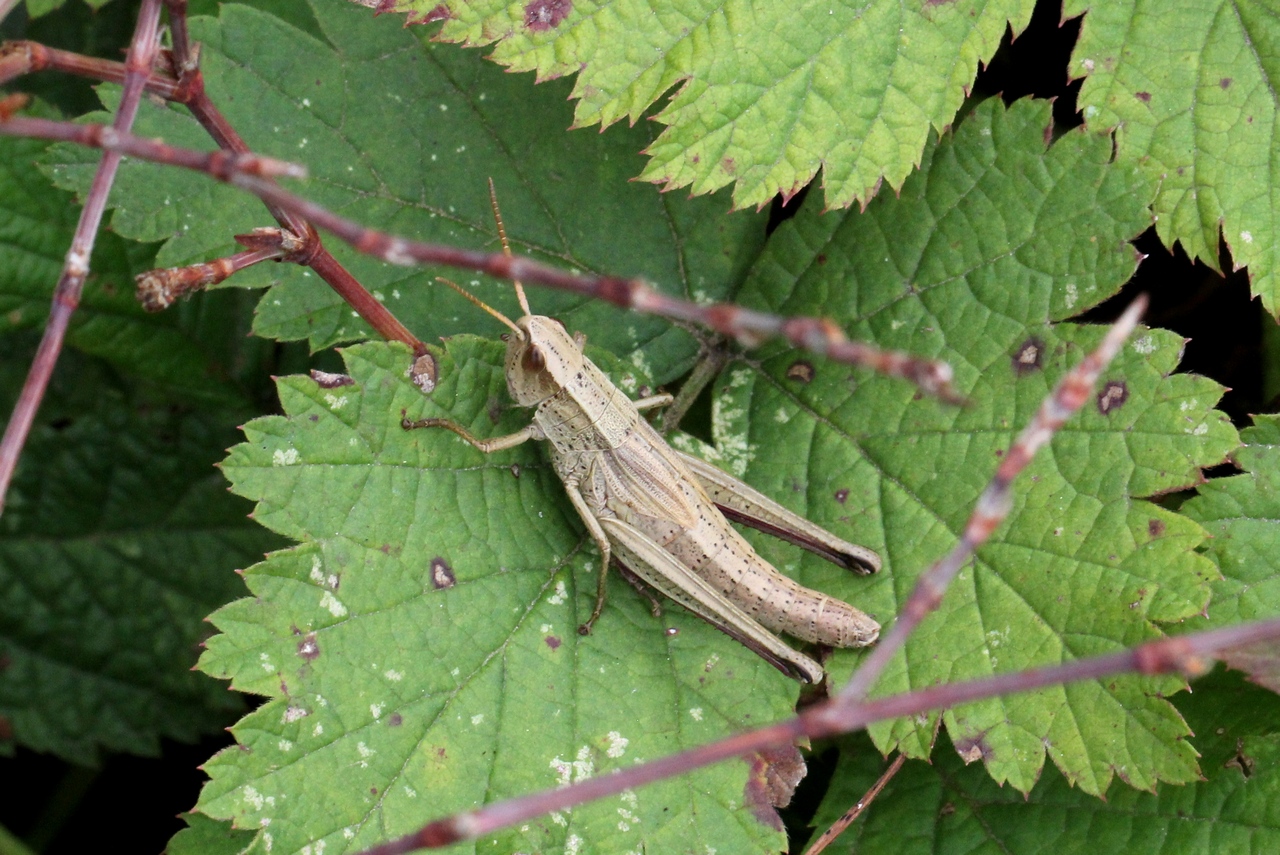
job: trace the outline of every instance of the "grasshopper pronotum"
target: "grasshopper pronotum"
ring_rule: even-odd
[[[639,411],[671,403],[671,395],[655,395],[632,402],[583,352],[585,336],[569,334],[559,320],[532,314],[520,283],[514,283],[524,316],[514,322],[449,281],[441,279],[510,328],[504,365],[508,388],[517,405],[536,408],[533,421],[518,433],[480,440],[454,421],[437,418],[401,422],[404,428],[442,427],[452,431],[486,454],[534,440],[549,440],[553,465],[571,501],[600,550],[602,558],[595,607],[580,632],[587,633],[603,608],[608,567],[612,555],[638,578],[734,638],[790,676],[810,683],[822,680],[822,666],[773,634],[780,631],[808,642],[837,647],[867,646],[878,638],[880,624],[851,605],[805,587],[775,570],[728,523],[725,516],[792,542],[846,568],[865,574],[881,569],[876,553],[841,539],[797,515],[714,466],[671,448]]]

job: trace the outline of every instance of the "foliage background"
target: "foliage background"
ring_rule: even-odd
[[[163,647],[180,660],[206,631],[192,621],[237,593],[228,585],[227,566],[245,567],[279,542],[255,527],[238,522],[249,506],[221,493],[217,476],[199,477],[235,438],[226,428],[275,407],[275,393],[264,378],[297,372],[307,363],[335,367],[333,355],[310,358],[300,347],[243,340],[250,323],[260,333],[285,338],[303,333],[318,348],[348,337],[338,307],[307,303],[312,297],[283,282],[278,303],[291,309],[274,315],[262,310],[251,321],[252,301],[236,290],[209,294],[159,319],[141,317],[128,303],[128,273],[150,266],[157,250],[166,264],[207,252],[211,247],[170,241],[163,247],[106,236],[95,259],[96,277],[72,340],[77,349],[60,369],[58,392],[43,411],[32,457],[50,469],[27,469],[26,493],[65,510],[58,527],[19,532],[20,561],[54,567],[56,560],[31,557],[34,542],[73,562],[85,540],[95,549],[105,544],[121,563],[100,568],[108,578],[136,566],[137,555],[177,555],[184,545],[201,559],[159,562],[208,569],[206,578],[164,579],[161,566],[151,571],[161,593],[176,587],[191,602],[165,608],[180,631]],[[30,740],[10,759],[0,759],[6,779],[30,781],[22,800],[7,806],[0,823],[21,835],[50,843],[48,852],[79,846],[74,828],[118,827],[123,816],[142,848],[155,849],[174,831],[167,818],[194,803],[197,777],[191,768],[213,752],[210,741],[189,752],[166,740],[191,739],[235,718],[240,702],[212,682],[192,674],[183,685],[150,686],[147,704],[119,698],[66,719],[65,734],[85,733],[85,722],[110,726],[80,744],[68,739]],[[1138,247],[1152,253],[1128,289],[1149,288],[1157,299],[1148,322],[1193,336],[1184,365],[1234,388],[1222,405],[1243,425],[1245,414],[1269,411],[1274,389],[1273,324],[1247,296],[1248,286],[1241,274],[1225,279],[1160,248],[1154,233],[1139,239]],[[37,187],[27,214],[33,226],[12,243],[45,260],[43,268],[25,273],[4,295],[13,331],[5,339],[3,387],[10,396],[20,379],[40,316],[48,300],[38,283],[50,282],[74,217],[71,199]],[[1042,97],[1059,97],[1053,108],[1059,130],[1070,125],[1078,86],[1061,87],[1075,26],[1056,29],[1057,10],[1044,3],[1029,31],[1004,47],[976,84],[977,93],[1002,92],[1009,101],[1029,90]],[[906,793],[943,786],[930,815],[991,829],[1002,798],[1012,799],[1010,826],[1026,821],[1010,788],[996,792],[978,767],[954,768],[955,763],[918,779],[904,778],[894,789]],[[28,36],[77,49],[113,53],[132,24],[130,3],[113,3],[94,13],[73,2],[27,25],[19,16],[4,25],[14,35],[29,25]],[[1266,699],[1223,677],[1224,693],[1238,693],[1240,707],[1260,711],[1251,725],[1222,724],[1216,739],[1196,743],[1204,755],[1201,768],[1219,770],[1238,755],[1269,758],[1271,732],[1256,722],[1274,720]],[[627,356],[650,355],[648,364],[632,364],[667,380],[679,373],[692,355],[691,341],[656,324],[638,321]],[[153,187],[159,195],[177,194],[180,208],[212,218],[229,209],[255,210],[232,195],[185,176]],[[662,269],[661,235],[624,249],[632,254],[581,258],[586,265],[617,272],[645,272],[660,280],[683,275]],[[475,140],[449,141],[454,148],[471,145],[473,155],[491,169],[518,168],[523,158],[539,157],[538,145],[562,145],[555,122],[547,122],[544,135],[512,132],[507,144],[527,146],[517,154],[475,153]],[[93,107],[95,95],[83,85],[61,79],[44,79],[34,86],[58,108],[78,115]],[[1047,794],[1038,789],[1036,803],[1050,810],[1098,810],[1101,803],[1065,786],[1048,771]],[[640,188],[630,206],[583,211],[583,222],[605,233],[620,227],[602,213],[625,217],[629,225],[653,221]],[[170,222],[145,216],[130,221],[127,212],[116,212],[116,229],[134,239],[155,240],[172,230]],[[555,244],[531,233],[540,225],[524,199],[503,199],[509,222],[519,221],[531,246]],[[317,33],[319,25],[306,5],[264,2],[266,8],[306,32]],[[1261,510],[1222,512],[1226,497],[1196,499],[1201,522],[1264,514]],[[1222,719],[1222,708],[1198,708],[1183,695],[1177,701],[1198,733]],[[590,327],[600,309],[563,300],[551,303],[572,325]],[[887,807],[859,832],[872,842],[877,829],[903,828],[892,807],[909,802],[887,799]],[[73,636],[100,580],[56,618]],[[56,602],[66,586],[55,576],[28,601],[28,609]],[[124,520],[101,512],[114,506],[92,488],[103,483],[119,487],[115,500],[136,515]],[[614,183],[645,168],[638,158],[586,179]],[[1253,581],[1239,584],[1254,593],[1254,600],[1242,599],[1241,613],[1264,614],[1271,600]],[[583,162],[598,162],[600,141],[591,130],[569,136],[582,150]],[[729,260],[719,271],[706,271],[705,282],[727,282],[739,275],[748,259]],[[126,620],[122,636],[160,641],[166,634],[153,625],[129,625]],[[470,196],[474,207],[459,218],[476,224],[484,219],[483,195],[460,187],[459,198]],[[690,233],[714,233],[720,226],[710,213],[679,225]],[[360,272],[374,287],[411,286],[407,280],[379,281],[387,272],[372,264]],[[162,745],[165,759],[144,767],[111,751],[158,754]],[[786,206],[776,203],[767,214],[773,224],[799,209],[799,199]],[[397,157],[377,167],[414,169],[413,153],[394,152]],[[632,130],[616,129],[646,144],[657,134],[650,124]],[[819,755],[819,771],[808,785],[816,799],[824,767],[836,755]],[[425,317],[441,314],[430,296],[423,305],[405,311]],[[183,545],[153,540],[176,527],[183,527]],[[833,790],[822,811],[840,813],[843,791]],[[380,221],[378,209],[347,208],[359,219]],[[99,760],[98,745],[108,752],[101,773],[78,765]],[[60,182],[75,184],[75,166],[68,158]],[[941,809],[961,801],[974,807],[970,815]],[[137,797],[144,786],[174,797],[168,805],[160,795]],[[319,329],[298,327],[299,318],[322,318]],[[132,793],[127,809],[111,802],[115,793]],[[752,215],[739,215],[732,227],[746,232]],[[168,774],[187,781],[185,791],[167,783]],[[183,517],[183,507],[200,508],[199,520]],[[863,750],[843,753],[841,763],[869,754]],[[599,245],[585,237],[572,243],[573,249]],[[498,117],[518,106],[504,103],[493,108]],[[1259,741],[1246,750],[1230,736]],[[465,314],[457,329],[477,329]],[[803,801],[795,810],[802,825],[806,808]],[[164,495],[164,486],[191,492]],[[1247,815],[1237,824],[1246,828],[1256,820]],[[154,806],[158,813],[146,818],[140,810]],[[719,236],[738,246],[742,236]],[[236,226],[216,222],[224,235]],[[6,592],[28,587],[19,579]],[[15,170],[13,183],[30,178]],[[155,197],[152,208],[163,208],[165,200]],[[911,826],[936,829],[932,822]],[[1249,542],[1263,543],[1254,531]],[[1105,317],[1104,305],[1092,317]],[[1158,820],[1169,812],[1151,811]],[[654,364],[652,353],[667,360]],[[96,448],[92,456],[77,449]],[[654,345],[665,334],[670,341]]]

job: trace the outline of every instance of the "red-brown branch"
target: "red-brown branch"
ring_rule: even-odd
[[[836,361],[864,366],[888,375],[909,379],[925,392],[958,404],[965,400],[952,386],[952,370],[945,362],[923,359],[901,352],[880,350],[868,344],[848,340],[836,325],[827,319],[810,317],[786,318],[721,302],[703,306],[663,294],[641,279],[576,274],[526,258],[406,239],[363,226],[288,191],[269,180],[242,170],[214,172],[200,168],[200,153],[186,153],[179,159],[169,157],[176,147],[159,148],[123,134],[106,140],[91,133],[75,138],[86,145],[109,145],[134,157],[205,172],[218,179],[252,193],[272,206],[289,212],[351,244],[358,251],[397,265],[433,264],[462,268],[509,280],[531,282],[611,302],[622,307],[659,316],[699,324],[752,346],[773,335]],[[26,135],[41,135],[32,124],[25,124]],[[0,133],[14,132],[0,124]],[[69,132],[58,131],[58,140]],[[92,125],[75,125],[82,129]]]
[[[185,0],[168,0],[173,49],[167,56],[168,71],[154,67],[145,82],[146,91],[186,106],[220,148],[246,158],[241,164],[253,163],[248,145],[207,96],[195,46],[187,33]],[[287,256],[288,261],[309,266],[379,334],[389,340],[403,341],[417,353],[425,352],[425,345],[376,299],[325,249],[318,235],[303,218],[293,212],[268,202],[268,210],[284,230],[302,237],[307,246]],[[125,76],[124,64],[60,51],[32,42],[11,42],[0,48],[0,82],[26,72],[51,69],[107,81],[122,81]],[[79,136],[46,128],[47,133],[33,131],[29,135],[102,147],[91,135]],[[204,160],[188,151],[186,167],[213,174],[224,165],[215,159]],[[157,147],[150,149],[161,163],[176,150]],[[180,275],[192,282],[202,277],[204,270]],[[261,175],[287,175],[291,172],[264,170]],[[145,144],[134,156],[148,160]],[[269,158],[257,158],[263,162],[282,163]],[[255,171],[249,166],[243,166],[243,171]]]
[[[20,40],[0,44],[0,85],[23,75],[40,71],[54,71],[105,82],[123,83],[126,76],[126,63],[88,56],[46,46],[34,41]],[[144,84],[145,91],[168,100],[179,100],[177,79],[151,68]]]
[[[866,810],[889,782],[898,773],[905,761],[905,755],[898,754],[888,768],[881,775],[869,790],[843,815],[837,820],[816,839],[805,853],[805,855],[819,855],[823,851]]]
[[[806,709],[794,718],[604,776],[500,802],[437,820],[410,834],[364,850],[360,855],[393,855],[478,838],[505,827],[691,771],[707,765],[762,750],[792,745],[796,739],[825,737],[858,730],[879,721],[917,715],[983,699],[1128,672],[1151,675],[1179,672],[1191,677],[1206,673],[1216,655],[1252,644],[1280,641],[1280,618],[1154,641],[1125,651],[1037,669],[936,686],[879,699],[851,703],[835,698]]]
[[[57,285],[42,339],[0,444],[0,513],[21,452],[57,361],[71,317],[79,303],[97,233],[121,157],[118,151],[104,150],[92,182]],[[110,129],[112,133],[128,135],[158,47],[160,0],[143,0],[133,38],[126,57],[126,70],[121,101]]]
[[[900,650],[919,623],[940,604],[943,595],[963,565],[980,545],[987,540],[1008,514],[1011,502],[1011,486],[1014,479],[1031,461],[1035,453],[1087,399],[1100,374],[1135,327],[1147,304],[1146,295],[1135,299],[1107,333],[1102,343],[1064,377],[1002,459],[997,471],[979,499],[956,547],[922,575],[890,630],[885,634],[838,696],[843,704],[862,699]]]

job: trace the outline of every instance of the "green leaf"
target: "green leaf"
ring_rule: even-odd
[[[328,851],[352,851],[415,827],[428,817],[652,759],[788,713],[797,686],[740,646],[720,644],[715,633],[676,608],[655,622],[644,603],[613,580],[611,603],[589,638],[575,632],[591,610],[599,558],[586,547],[557,479],[534,447],[487,459],[443,431],[403,432],[399,415],[447,415],[490,435],[512,430],[528,416],[504,408],[500,345],[459,336],[439,355],[440,384],[428,404],[404,375],[409,355],[399,346],[363,345],[343,351],[354,385],[323,389],[307,378],[285,378],[279,385],[286,416],[253,421],[223,467],[238,492],[258,499],[257,520],[304,543],[245,572],[254,597],[224,608],[212,618],[224,634],[211,639],[201,668],[272,699],[233,728],[245,751],[230,749],[212,759],[199,810],[262,831],[261,846],[288,853],[322,840]],[[777,850],[784,837],[739,807],[751,797],[747,763],[737,761],[528,824],[477,844],[487,850],[668,851],[709,846],[744,852]]]
[[[66,353],[28,442],[0,522],[0,720],[6,721],[13,745],[53,753],[79,764],[95,763],[100,749],[156,755],[161,737],[189,740],[222,726],[244,707],[217,682],[191,672],[205,629],[202,616],[244,590],[232,569],[249,563],[278,539],[245,520],[245,503],[227,495],[211,465],[231,433],[216,420],[124,398],[101,363]],[[2,340],[4,372],[0,405],[7,413],[33,351],[10,336]]]
[[[514,4],[499,0],[450,0],[441,38],[473,44],[498,43],[492,58],[516,71],[536,70],[540,79],[576,73],[574,125],[611,124],[625,117],[633,124],[668,91],[678,87],[656,120],[668,126],[646,151],[652,156],[641,177],[673,188],[689,186],[696,195],[734,184],[735,206],[763,206],[776,194],[794,195],[822,170],[828,208],[869,200],[884,180],[897,189],[918,161],[931,129],[939,131],[953,121],[981,62],[989,61],[1009,25],[1015,33],[1027,26],[1034,4],[1025,0],[912,4],[883,1],[855,5],[823,2],[762,3],[704,0],[673,6],[652,1],[614,2],[542,0]],[[410,20],[442,17],[432,0],[400,0],[395,9],[412,12]]]
[[[175,834],[165,849],[165,855],[239,855],[252,841],[252,833],[232,829],[230,823],[216,821],[196,813],[188,813],[181,816],[188,826]]]
[[[864,815],[827,852],[870,854],[914,852],[1032,855],[1049,851],[1066,855],[1095,852],[1158,853],[1225,852],[1264,855],[1280,846],[1276,807],[1280,802],[1280,738],[1275,729],[1280,717],[1280,699],[1263,690],[1242,684],[1240,678],[1218,674],[1196,683],[1195,692],[1180,703],[1199,738],[1206,778],[1180,786],[1161,784],[1154,793],[1142,793],[1114,784],[1101,800],[1072,787],[1059,775],[1049,772],[1026,797],[1007,788],[1000,788],[978,769],[965,766],[951,750],[941,750],[931,765],[909,761]],[[885,765],[864,737],[841,739],[841,759],[813,825],[821,831],[858,801]]]
[[[916,399],[915,390],[900,382],[820,363],[811,383],[791,371],[798,355],[774,345],[728,370],[719,387],[713,429],[727,465],[769,494],[790,495],[797,510],[849,539],[881,551],[887,570],[871,580],[852,580],[818,561],[799,563],[801,581],[855,603],[885,623],[898,613],[918,574],[952,547],[997,462],[1055,382],[1100,340],[1102,329],[1045,322],[1068,317],[1112,295],[1136,266],[1130,239],[1144,228],[1150,187],[1135,169],[1113,167],[1107,141],[1077,131],[1044,151],[1048,107],[1023,101],[1006,111],[995,100],[982,105],[924,157],[921,173],[908,180],[897,199],[878,199],[862,214],[820,215],[812,204],[778,230],[739,299],[781,314],[827,314],[854,337],[950,362],[971,405],[958,409]],[[1215,568],[1192,551],[1204,534],[1193,522],[1132,498],[1197,484],[1201,467],[1220,460],[1238,441],[1226,417],[1210,409],[1222,388],[1202,378],[1173,374],[1182,340],[1150,330],[1136,336],[1102,378],[1101,392],[1058,435],[1019,483],[1009,521],[961,575],[876,687],[879,695],[1118,650],[1160,635],[1159,625],[1181,620],[1203,609]],[[1115,773],[1138,788],[1194,778],[1195,762],[1176,712],[1158,695],[1175,691],[1179,681],[1126,678],[965,705],[942,716],[952,740],[985,763],[995,780],[1029,791],[1048,754],[1071,781],[1091,793],[1104,792]],[[876,726],[877,745],[927,757],[937,717]],[[830,665],[840,680],[861,660],[859,654],[839,652]],[[782,566],[796,566],[781,550],[761,541],[762,553]]]
[[[372,19],[364,10],[329,1],[313,7],[328,41],[322,42],[261,11],[225,5],[220,20],[193,19],[191,32],[203,43],[202,66],[209,93],[255,151],[305,162],[313,177],[299,189],[307,196],[350,218],[407,236],[498,251],[485,181],[492,176],[514,249],[572,269],[645,276],[670,292],[702,300],[722,298],[741,280],[764,238],[764,215],[724,216],[728,199],[681,199],[626,182],[642,167],[638,151],[653,140],[646,127],[563,134],[570,117],[564,85],[529,90],[526,82],[453,45],[422,45],[393,18]],[[165,240],[157,263],[173,267],[234,252],[231,235],[271,223],[262,203],[200,175],[171,172],[158,182],[153,164],[125,163],[113,195],[116,230],[139,240]],[[359,255],[331,237],[327,244],[352,273],[423,340],[467,330],[500,331],[500,326],[433,280],[438,273],[458,278],[456,270],[399,268]],[[334,293],[306,269],[272,264],[250,269],[228,283],[241,286],[277,283],[261,302],[255,331],[269,338],[306,339],[316,348],[369,335]],[[651,318],[632,318],[620,329],[611,310],[573,295],[537,293],[532,302],[622,356],[642,353],[657,380],[670,380],[690,368],[698,344],[690,335]],[[140,113],[136,132],[176,144],[208,149],[209,141],[192,120],[175,111],[152,107]],[[66,145],[55,150],[53,173],[62,186],[88,187],[92,159]],[[517,310],[509,285],[462,280],[483,298],[510,313]]]
[[[1172,7],[1157,0],[1133,0],[1099,4],[1075,0],[1064,4],[1064,18],[1085,13],[1080,38],[1072,56],[1071,74],[1087,77],[1078,99],[1087,124],[1099,131],[1116,134],[1118,161],[1137,166],[1160,183],[1154,206],[1158,234],[1167,247],[1179,241],[1191,257],[1217,268],[1219,236],[1227,243],[1236,267],[1248,266],[1253,290],[1272,314],[1280,313],[1280,242],[1273,213],[1280,201],[1277,194],[1275,130],[1277,107],[1274,95],[1280,75],[1280,10],[1269,0],[1195,3]]]
[[[783,716],[796,700],[796,685],[733,642],[671,605],[660,620],[615,576],[604,615],[588,638],[574,633],[593,605],[598,558],[542,453],[530,444],[486,457],[445,431],[401,431],[400,414],[454,418],[480,437],[513,433],[530,417],[509,407],[499,343],[459,335],[437,352],[439,387],[425,400],[404,374],[410,357],[400,346],[364,345],[344,350],[350,386],[293,377],[279,381],[284,415],[253,421],[223,467],[238,492],[257,501],[256,519],[301,543],[245,573],[254,596],[219,610],[202,668],[271,700],[233,729],[240,744],[214,758],[199,810],[261,831],[257,845],[286,853],[323,841],[328,852],[353,851],[447,813],[657,756]],[[756,547],[781,570],[891,621],[921,569],[950,547],[999,457],[1050,387],[1100,339],[1100,328],[1051,323],[1113,295],[1137,263],[1129,238],[1144,230],[1151,187],[1138,173],[1112,167],[1104,140],[1075,132],[1044,151],[1044,105],[983,105],[926,154],[924,172],[862,214],[820,215],[812,203],[772,235],[741,296],[750,306],[824,314],[877,343],[950,359],[972,404],[960,410],[922,399],[908,385],[770,346],[733,362],[715,393],[713,425],[720,464],[840,535],[880,550],[888,565],[877,578],[857,578],[759,536]],[[1021,668],[1129,646],[1204,608],[1214,567],[1196,552],[1204,530],[1184,517],[1131,498],[1190,485],[1237,443],[1235,431],[1211,406],[1221,387],[1173,371],[1182,341],[1170,334],[1146,330],[1130,343],[1103,380],[1116,385],[1062,432],[1020,485],[1011,520],[980,554],[884,681],[882,692]],[[1161,697],[1182,685],[1168,678],[1090,683],[962,707],[945,715],[948,732],[982,754],[993,777],[1028,791],[1039,775],[1046,751],[1083,790],[1104,791],[1116,773],[1142,788],[1198,773],[1182,719]],[[768,851],[782,840],[740,808],[752,798],[748,764],[731,763],[498,834],[475,845],[486,851],[668,851],[674,848]],[[932,723],[902,722],[878,730],[878,739],[924,755],[931,741]],[[588,351],[629,393],[649,378],[600,350]],[[844,680],[859,654],[839,650],[828,664]],[[812,363],[810,372],[789,372],[799,358]]]
[[[1241,432],[1245,445],[1232,455],[1246,473],[1226,478],[1217,478],[1200,487],[1198,495],[1184,504],[1181,511],[1204,526],[1212,536],[1203,550],[1221,570],[1223,578],[1215,582],[1207,616],[1188,623],[1187,631],[1197,630],[1280,616],[1280,415],[1255,415],[1255,425]]]

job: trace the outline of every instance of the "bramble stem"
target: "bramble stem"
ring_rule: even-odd
[[[553,811],[563,811],[578,804],[616,794],[727,759],[767,749],[792,745],[796,739],[825,737],[858,730],[878,721],[910,716],[987,698],[1128,672],[1150,675],[1180,672],[1193,677],[1207,672],[1217,654],[1262,642],[1280,642],[1280,618],[1144,643],[1126,651],[1041,668],[942,685],[859,703],[834,699],[812,706],[791,719],[596,778],[492,804],[437,820],[410,834],[364,850],[360,855],[397,855],[425,848],[438,848],[464,840],[473,839]]]
[[[0,513],[21,452],[59,356],[70,320],[79,303],[96,237],[121,157],[118,151],[105,150],[98,165],[55,291],[44,334],[0,444]],[[133,38],[128,51],[122,98],[110,131],[126,135],[131,127],[159,44],[160,0],[143,0]]]
[[[905,755],[898,754],[890,765],[867,792],[843,815],[817,838],[804,855],[819,855],[823,851],[867,809],[883,789],[901,768],[905,761]]]
[[[840,702],[846,704],[862,699],[900,650],[919,623],[940,604],[942,596],[961,568],[980,544],[986,541],[1007,515],[1010,509],[1012,480],[1031,462],[1034,455],[1087,399],[1100,373],[1113,358],[1137,324],[1148,303],[1146,295],[1139,295],[1112,326],[1098,347],[1067,373],[1011,447],[978,501],[955,548],[920,577],[897,619],[838,695]]]
[[[524,257],[485,252],[407,239],[365,227],[286,190],[274,182],[246,170],[215,170],[202,168],[202,154],[171,147],[157,147],[132,136],[86,133],[74,139],[87,145],[108,146],[137,158],[205,172],[215,178],[254,194],[274,209],[285,211],[337,236],[361,252],[397,265],[435,264],[466,269],[504,279],[531,282],[599,299],[627,308],[670,319],[699,324],[751,346],[777,335],[795,346],[837,361],[863,366],[889,376],[910,380],[924,392],[956,404],[966,400],[952,385],[952,370],[948,364],[847,339],[833,322],[817,317],[784,317],[725,303],[701,305],[663,294],[641,279],[571,273]],[[39,130],[35,124],[23,124],[24,135],[63,139],[71,132],[50,128]],[[13,134],[16,119],[0,124],[0,133]],[[95,126],[75,125],[82,129]]]

